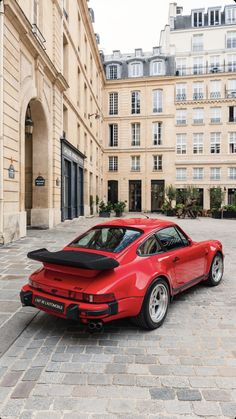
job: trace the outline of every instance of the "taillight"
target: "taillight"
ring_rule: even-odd
[[[112,293],[108,293],[110,294],[102,294],[98,295],[88,294],[83,294],[83,301],[85,301],[91,303],[105,303],[115,301],[115,295]]]

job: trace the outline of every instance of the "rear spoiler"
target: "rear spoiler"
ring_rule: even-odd
[[[119,266],[119,263],[114,259],[100,254],[94,253],[69,250],[64,250],[56,252],[49,252],[46,248],[42,248],[34,251],[29,252],[27,255],[28,258],[45,263],[48,263],[73,267],[84,269],[95,270],[104,270],[113,269]]]

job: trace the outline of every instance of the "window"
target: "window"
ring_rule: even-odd
[[[220,180],[221,173],[221,169],[219,168],[213,167],[215,168],[211,168],[210,171],[210,179],[213,180]]]
[[[226,7],[225,10],[226,19],[224,20],[226,20],[226,24],[235,24],[236,22],[236,7]]]
[[[162,108],[163,94],[162,90],[154,90],[153,93],[153,112],[158,113],[162,112],[163,111]]]
[[[186,154],[187,149],[186,138],[186,134],[177,134],[176,137],[176,153],[179,154]]]
[[[110,252],[118,253],[124,249],[141,235],[142,231],[137,229],[133,229],[121,227],[95,227],[78,238],[73,242],[72,242],[71,246],[76,247],[88,249],[100,250]]]
[[[152,124],[153,132],[153,145],[161,145],[162,143],[162,123],[160,122],[156,122]]]
[[[131,171],[140,171],[140,156],[131,156]]]
[[[132,138],[131,145],[134,146],[140,146],[140,123],[132,123],[131,126],[131,132]]]
[[[203,179],[203,175],[204,173],[203,168],[193,168],[193,180],[201,180]]]
[[[193,85],[193,100],[198,100],[203,99],[204,96],[203,91],[203,82],[194,82]]]
[[[229,106],[229,122],[236,122],[236,106]]]
[[[193,111],[193,123],[196,124],[203,124],[204,116],[204,108],[194,108]]]
[[[220,123],[221,119],[221,108],[219,107],[214,107],[210,108],[210,117],[211,123]]]
[[[111,80],[114,80],[119,78],[118,69],[118,65],[116,64],[112,64],[108,66],[107,67],[107,78]]]
[[[211,145],[210,150],[211,154],[219,154],[220,152],[220,144],[221,134],[219,132],[215,132],[210,134],[210,139]]]
[[[194,36],[193,34],[192,43],[192,51],[195,52],[203,51],[204,47],[203,42],[203,34],[195,34]]]
[[[188,109],[177,109],[176,112],[176,124],[179,125],[185,125],[187,122],[186,118],[187,110]]]
[[[168,251],[186,246],[188,243],[187,237],[182,233],[180,236],[179,231],[180,230],[174,227],[167,227],[157,232],[156,235],[162,246],[166,251]]]
[[[203,74],[203,57],[195,57],[193,60],[193,74]]]
[[[118,115],[118,93],[116,92],[109,94],[109,115]]]
[[[202,10],[196,10],[192,11],[192,26],[195,27],[202,27],[204,24],[204,10],[200,9]]]
[[[228,176],[230,180],[236,180],[236,167],[230,167],[228,170]]]
[[[161,171],[162,169],[162,155],[154,155],[153,158],[153,171]]]
[[[220,9],[210,9],[208,13],[208,24],[211,26],[219,25],[221,22],[221,20]]]
[[[232,80],[228,80],[228,86],[227,97],[234,98],[236,98],[236,79],[230,79]]]
[[[109,146],[112,147],[117,147],[118,145],[118,124],[110,124],[109,127]]]
[[[140,62],[134,62],[129,64],[129,76],[132,77],[141,77],[143,74],[143,64]]]
[[[109,156],[109,171],[118,171],[118,156]]]
[[[182,181],[187,179],[187,169],[185,168],[177,168],[176,171],[176,180],[178,181]]]
[[[203,154],[203,133],[194,133],[193,136],[193,154]]]
[[[227,33],[226,42],[226,47],[229,48],[236,48],[236,31],[231,31],[233,32],[229,32]]]
[[[186,100],[187,95],[186,94],[186,84],[184,83],[177,83],[176,86],[176,101],[182,101]]]
[[[211,80],[210,83],[210,98],[212,99],[216,99],[221,97],[221,81],[219,80]]]
[[[140,91],[132,91],[131,94],[131,113],[134,114],[140,114]]]
[[[138,251],[138,255],[140,256],[144,256],[156,254],[162,250],[161,247],[156,238],[154,234],[153,236],[149,237],[139,248]]]
[[[210,57],[210,72],[212,73],[216,73],[220,71],[220,57],[219,55],[215,55]]]
[[[227,60],[228,58],[228,72],[235,72],[236,70],[236,54],[232,55],[228,55]]]
[[[163,68],[164,69],[163,61],[160,61],[156,60],[151,62],[151,75],[155,76],[156,75],[160,75],[164,74]]]
[[[236,153],[236,132],[230,132],[229,135],[229,152],[232,153]]]
[[[181,75],[179,76],[185,75],[187,74],[187,70],[186,72],[187,67],[186,62],[186,58],[177,58],[176,61],[176,75]]]

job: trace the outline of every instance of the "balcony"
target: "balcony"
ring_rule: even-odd
[[[185,101],[187,98],[186,93],[177,93],[176,96],[176,101]]]
[[[236,98],[236,90],[226,90],[226,97],[229,98]]]
[[[204,96],[203,92],[196,92],[198,93],[193,93],[193,100],[200,100],[204,98]]]
[[[179,125],[186,125],[187,124],[187,120],[185,119],[181,119],[180,121],[180,119],[176,121],[176,124]]]
[[[213,63],[215,64],[209,63],[207,61],[206,65],[198,64],[196,64],[191,67],[184,67],[186,66],[178,67],[177,65],[175,72],[175,76],[178,77],[191,75],[212,74],[213,74],[236,71],[235,67],[236,63],[234,62],[228,62],[227,64],[221,65],[218,63]]]
[[[204,120],[201,118],[202,119],[199,118],[197,119],[193,119],[193,124],[197,125],[202,124],[203,124]]]
[[[221,92],[219,91],[212,91],[214,92],[210,92],[210,98],[213,99],[217,99],[221,98]]]

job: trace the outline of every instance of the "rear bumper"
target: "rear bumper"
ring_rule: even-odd
[[[31,288],[27,285],[25,285],[20,292],[20,296],[21,302],[23,306],[32,306],[51,314],[68,319],[79,320],[86,323],[89,319],[106,319],[107,317],[114,316],[118,314],[118,302],[116,301],[104,304],[92,304],[81,302],[76,302],[72,300],[67,299],[52,295],[47,294]],[[46,299],[48,303],[48,307],[40,305],[35,302],[35,297],[40,298]],[[56,305],[60,305],[60,310],[56,309]]]

